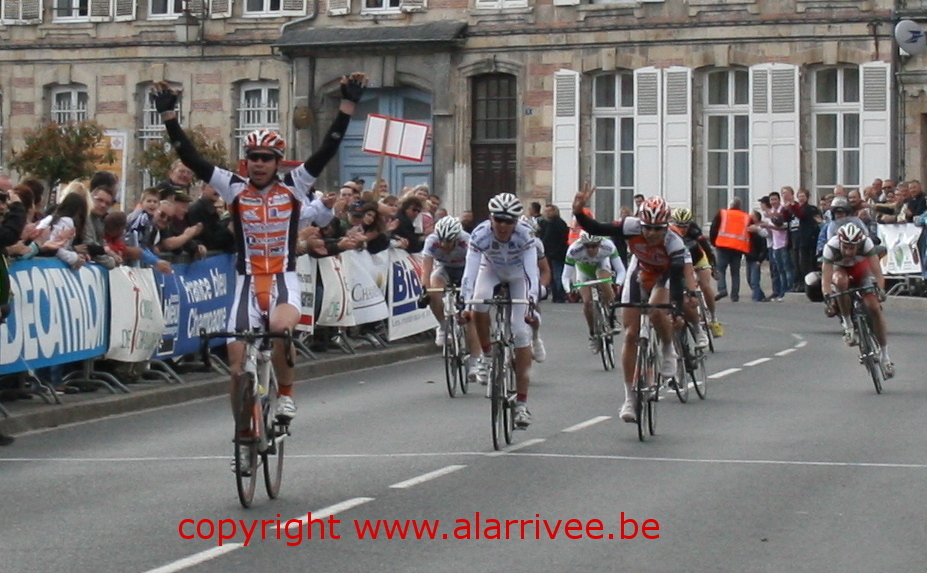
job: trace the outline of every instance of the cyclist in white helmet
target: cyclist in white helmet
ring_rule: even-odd
[[[561,280],[565,292],[571,291],[573,283],[605,278],[614,278],[614,284],[620,287],[625,281],[626,270],[615,245],[611,240],[582,231],[579,238],[567,249]],[[579,291],[583,302],[583,311],[590,336],[590,349],[595,353],[599,352],[599,339],[594,335],[592,298],[591,287],[581,287]],[[601,298],[609,308],[616,295],[611,284],[599,284],[597,287]],[[618,332],[612,315],[613,328]]]
[[[893,377],[895,369],[888,353],[887,328],[879,299],[884,297],[885,281],[873,242],[862,229],[853,223],[847,223],[838,229],[837,234],[828,240],[823,249],[822,258],[822,291],[826,294],[843,292],[850,288],[871,285],[874,281],[879,288],[879,297],[874,293],[868,293],[864,300],[872,321],[873,330],[880,345],[882,354],[881,359],[886,377]],[[847,295],[836,298],[844,330],[844,338],[847,344],[852,346],[858,343],[850,319],[850,301]]]
[[[492,298],[494,289],[499,283],[507,282],[512,299],[539,300],[539,276],[536,240],[531,234],[529,227],[518,222],[524,210],[520,201],[512,193],[502,193],[489,200],[490,219],[479,224],[472,233],[462,285],[464,300]],[[532,334],[528,322],[536,319],[525,304],[514,304],[512,310],[511,328],[515,341],[515,369],[517,392],[514,423],[518,429],[526,429],[531,421],[531,415],[526,406],[529,382],[529,372],[532,360]],[[482,352],[477,368],[477,379],[483,384],[488,383],[488,368],[490,360],[490,319],[487,305],[475,305],[471,311],[464,311],[465,318],[473,316]]]

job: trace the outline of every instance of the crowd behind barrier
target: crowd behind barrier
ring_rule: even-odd
[[[0,376],[103,357],[124,362],[146,362],[151,359],[177,359],[200,351],[199,329],[212,332],[226,329],[235,285],[234,255],[220,254],[187,263],[174,261],[172,275],[149,270],[122,266],[111,270],[89,263],[74,271],[60,260],[39,258],[14,262],[10,268],[12,298],[11,313],[0,327]],[[421,293],[421,257],[393,247],[374,256],[365,251],[348,251],[334,257],[312,258],[304,254],[298,261],[304,315],[299,329],[312,333],[315,325],[345,327],[385,321],[388,341],[394,341],[434,328],[437,323],[429,309],[419,309],[416,303]],[[319,280],[324,286],[318,313],[315,306]]]

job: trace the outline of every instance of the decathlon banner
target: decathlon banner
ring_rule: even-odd
[[[172,264],[173,274],[156,273],[165,327],[156,357],[169,358],[198,353],[200,346],[199,331],[202,327],[208,332],[224,331],[228,325],[228,316],[233,302],[235,282],[234,255],[223,254],[185,264]],[[218,346],[225,343],[220,339],[213,339],[210,346]]]
[[[342,259],[342,255],[318,259],[318,274],[323,286],[322,304],[317,323],[321,326],[347,327],[357,325],[354,318],[349,285],[348,268]]]
[[[390,341],[396,340],[435,328],[438,324],[429,308],[419,309],[417,302],[423,291],[421,283],[422,265],[422,255],[411,255],[403,249],[390,249],[391,264],[390,283],[388,291],[390,314],[388,325],[388,337]]]
[[[11,294],[11,314],[0,328],[0,374],[7,374],[101,356],[106,352],[109,340],[108,331],[109,308],[107,270],[97,264],[87,264],[75,271],[56,259],[36,259],[15,262],[10,266]]]
[[[141,362],[149,359],[159,347],[164,329],[164,321],[153,270],[120,266],[109,272],[109,293],[110,307],[115,310],[111,313],[109,350],[105,358],[127,362]]]
[[[316,259],[307,255],[300,255],[296,261],[296,271],[301,293],[301,315],[299,324],[296,325],[296,330],[310,333],[314,332],[315,320],[314,322],[316,291],[316,277],[318,272],[318,268]]]
[[[376,267],[372,256],[365,250],[342,253],[342,258],[348,268],[349,283],[354,319],[356,324],[364,324],[384,320],[389,316],[389,311],[384,294],[377,282]]]
[[[878,224],[877,232],[882,244],[887,250],[887,255],[880,260],[884,275],[893,275],[922,274],[920,255],[918,245],[922,229],[911,223],[905,224]]]

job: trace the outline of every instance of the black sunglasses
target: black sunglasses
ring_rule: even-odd
[[[271,162],[277,159],[276,155],[269,153],[250,153],[246,156],[248,160],[256,162],[259,161],[267,163],[267,162]]]
[[[501,217],[494,217],[492,218],[496,223],[507,224],[514,224],[516,221],[513,219]]]
[[[642,224],[641,227],[648,230],[655,231],[664,230],[668,227],[665,225],[658,225]]]

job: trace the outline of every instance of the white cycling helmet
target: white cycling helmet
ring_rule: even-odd
[[[592,235],[585,231],[582,231],[580,235],[579,240],[583,245],[598,244],[602,243],[602,237]]]
[[[435,224],[434,231],[440,241],[446,242],[455,240],[463,230],[459,218],[447,216],[442,218]]]
[[[838,234],[840,242],[845,244],[856,245],[861,243],[866,239],[864,232],[859,227],[852,223],[847,223],[840,227],[838,231]]]
[[[530,216],[526,215],[521,215],[520,221],[527,225],[530,229],[530,230],[533,235],[537,233],[539,229],[539,227],[536,219]]]
[[[491,216],[507,219],[514,221],[523,215],[523,205],[515,195],[510,193],[501,193],[491,198],[488,204],[489,211]]]

